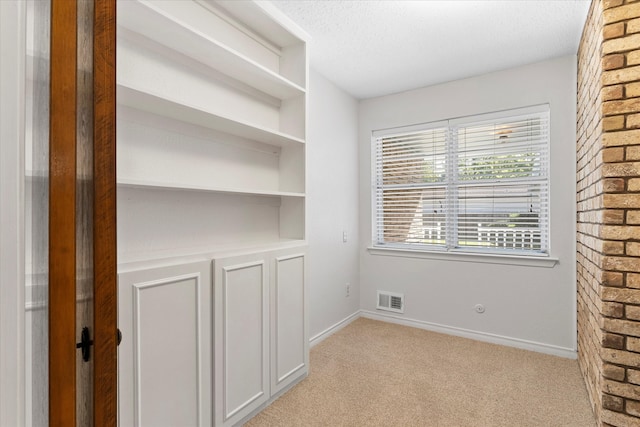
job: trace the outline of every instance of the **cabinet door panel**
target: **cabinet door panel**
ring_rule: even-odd
[[[254,410],[269,398],[268,343],[268,263],[258,255],[252,258],[241,257],[215,261],[215,321],[216,335],[215,339],[216,357],[216,425],[231,425]]]
[[[120,327],[123,333],[123,341],[120,347],[120,425],[151,426],[199,426],[210,425],[210,341],[210,291],[211,283],[208,262],[124,273],[120,275]]]
[[[273,303],[272,323],[271,382],[271,391],[273,395],[307,372],[308,368],[308,347],[307,330],[305,317],[305,258],[303,253],[278,256],[274,258],[271,282]]]

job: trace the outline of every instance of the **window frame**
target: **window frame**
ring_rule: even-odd
[[[375,255],[382,255],[471,261],[528,265],[539,265],[552,268],[559,260],[551,255],[551,156],[551,115],[549,103],[513,109],[404,126],[375,130],[371,132],[371,220],[371,244],[368,251]],[[379,199],[382,187],[378,188],[379,172],[377,168],[381,145],[376,142],[380,138],[385,138],[445,127],[447,134],[447,146],[458,139],[451,136],[460,127],[493,120],[498,121],[521,116],[546,114],[546,133],[544,145],[546,161],[543,165],[545,174],[543,181],[546,193],[546,205],[541,221],[545,228],[540,243],[545,244],[540,251],[459,246],[457,241],[451,240],[454,236],[450,235],[450,230],[458,228],[459,211],[457,210],[458,198],[448,191],[446,198],[448,204],[455,204],[452,210],[447,212],[445,228],[446,237],[445,246],[440,246],[417,243],[395,243],[384,242],[384,229],[377,217],[380,208]],[[455,147],[447,150],[448,175],[456,166],[462,154]],[[459,186],[465,182],[454,179],[447,179],[445,186]],[[456,157],[451,157],[452,152]],[[452,219],[456,224],[451,224]]]

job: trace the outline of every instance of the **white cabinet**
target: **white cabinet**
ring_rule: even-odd
[[[123,336],[119,349],[118,376],[119,426],[211,426],[212,391],[211,378],[211,285],[210,262],[200,262],[119,273],[119,307],[118,320]]]
[[[119,326],[123,335],[119,350],[119,426],[233,426],[252,415],[307,375],[309,362],[307,309],[305,279],[305,245],[287,249],[269,250],[230,256],[216,256],[209,260],[165,266],[156,266],[119,272]]]
[[[214,374],[215,424],[219,426],[235,425],[296,381],[304,377],[308,371],[308,328],[306,320],[306,301],[304,281],[305,271],[305,259],[304,248],[293,249],[215,259],[213,263],[214,279]]]

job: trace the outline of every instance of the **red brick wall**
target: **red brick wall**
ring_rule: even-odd
[[[593,0],[578,52],[577,156],[578,224],[577,248],[578,326],[578,344],[579,362],[598,421],[602,426],[640,426],[640,128],[640,18],[640,2],[619,0]]]

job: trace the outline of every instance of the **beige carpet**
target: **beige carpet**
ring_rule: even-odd
[[[560,426],[593,427],[595,423],[577,361],[435,333],[413,328],[360,318],[316,346],[311,351],[310,376],[247,423],[247,427],[274,426],[505,426],[513,427],[536,426]]]

